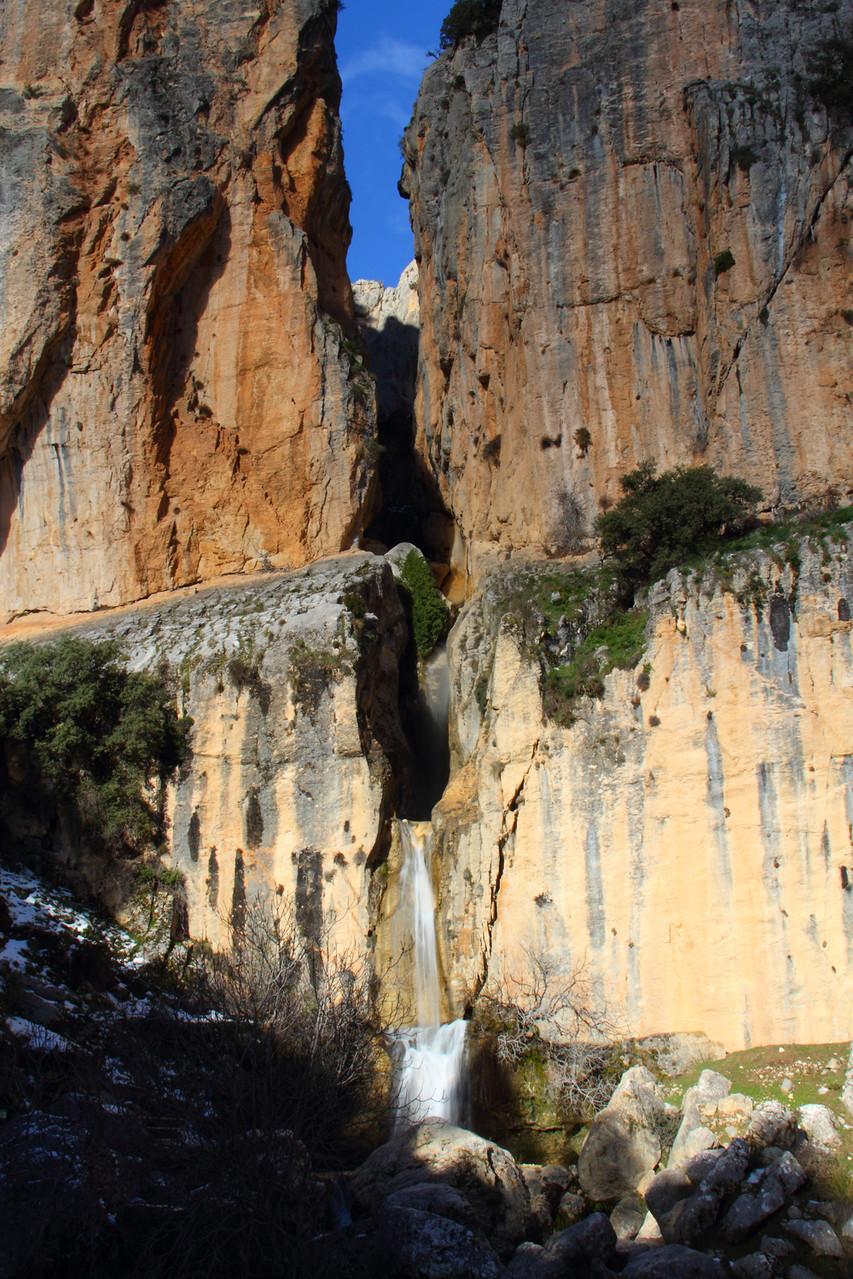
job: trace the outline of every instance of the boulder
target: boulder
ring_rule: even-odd
[[[568,1191],[561,1198],[554,1214],[555,1221],[563,1228],[582,1219],[588,1211],[589,1205],[587,1200],[582,1196]]]
[[[578,1162],[578,1175],[582,1191],[593,1200],[608,1201],[634,1191],[644,1174],[656,1167],[661,1155],[660,1135],[677,1115],[676,1109],[665,1102],[654,1076],[645,1067],[634,1067],[625,1072],[607,1107],[594,1118]]]
[[[696,1242],[712,1228],[716,1221],[723,1199],[737,1189],[746,1174],[749,1161],[749,1150],[744,1140],[736,1138],[716,1162],[691,1198],[685,1201],[677,1218],[672,1224],[671,1235],[675,1243],[690,1244]]]
[[[642,1227],[645,1219],[646,1209],[642,1199],[636,1196],[627,1196],[620,1200],[610,1214],[610,1223],[620,1244],[635,1239]]]
[[[617,1236],[607,1217],[602,1213],[593,1213],[583,1220],[552,1236],[545,1245],[545,1252],[560,1259],[566,1266],[579,1266],[595,1259],[608,1266],[617,1261]]]
[[[562,1260],[552,1254],[547,1253],[543,1247],[533,1242],[525,1242],[518,1247],[507,1268],[514,1279],[565,1279],[566,1270]]]
[[[835,1231],[828,1222],[820,1220],[793,1220],[785,1223],[784,1228],[786,1232],[804,1241],[816,1256],[841,1257],[843,1253],[842,1245]]]
[[[549,1200],[552,1212],[562,1197],[577,1180],[577,1173],[575,1168],[568,1168],[558,1163],[542,1166],[540,1174],[542,1183]]]
[[[784,1205],[786,1196],[778,1170],[779,1165],[775,1164],[761,1173],[757,1184],[738,1196],[725,1214],[720,1225],[720,1232],[726,1241],[733,1244],[740,1243],[755,1231]]]
[[[853,1043],[851,1043],[849,1056],[845,1076],[845,1081],[841,1093],[841,1100],[852,1116],[853,1114]]]
[[[552,1210],[550,1200],[542,1179],[540,1165],[520,1165],[520,1169],[528,1191],[530,1203],[530,1221],[529,1230],[535,1239],[541,1238],[551,1230],[552,1220]]]
[[[725,1279],[731,1273],[728,1264],[682,1245],[669,1245],[635,1256],[622,1271],[623,1279]]]
[[[689,1196],[692,1190],[691,1181],[682,1169],[667,1169],[658,1173],[645,1191],[644,1196],[646,1204],[657,1220],[661,1220],[678,1203]]]
[[[578,1161],[579,1179],[582,1191],[593,1200],[604,1201],[615,1199],[634,1190],[644,1174],[657,1166],[661,1153],[661,1141],[654,1131],[635,1126],[619,1115],[605,1110],[595,1117]]]
[[[797,1125],[795,1116],[791,1110],[775,1101],[765,1101],[756,1106],[745,1135],[747,1143],[753,1151],[770,1146],[774,1146],[788,1151],[797,1139]]]
[[[800,1125],[806,1132],[813,1142],[826,1147],[833,1147],[839,1145],[841,1140],[836,1127],[836,1122],[832,1113],[825,1105],[817,1104],[807,1104],[800,1107],[799,1116]]]
[[[762,1252],[757,1252],[738,1259],[732,1265],[732,1271],[737,1279],[774,1279],[775,1271],[772,1259]]]
[[[394,1192],[427,1182],[449,1185],[459,1191],[471,1205],[478,1225],[485,1235],[500,1247],[520,1241],[525,1236],[530,1216],[530,1199],[522,1173],[509,1153],[496,1144],[440,1119],[428,1119],[376,1149],[353,1175],[351,1187],[356,1203],[373,1212]]]
[[[702,1126],[700,1106],[706,1106],[719,1101],[731,1092],[731,1082],[724,1076],[707,1068],[701,1074],[697,1083],[685,1093],[682,1104],[683,1117],[670,1152],[668,1168],[682,1167],[690,1159],[717,1143],[714,1134]]]
[[[450,1219],[469,1229],[477,1230],[477,1218],[468,1200],[452,1186],[439,1183],[422,1182],[395,1191],[384,1200],[383,1208],[410,1208]]]
[[[506,1279],[508,1273],[484,1237],[448,1218],[410,1208],[383,1206],[376,1216],[389,1257],[393,1260],[395,1272],[401,1275],[416,1275],[420,1279]]]

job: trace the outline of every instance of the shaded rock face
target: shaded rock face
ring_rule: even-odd
[[[533,955],[546,956],[566,974],[582,968],[584,988],[594,1007],[605,1004],[622,1031],[641,1036],[676,1027],[699,1027],[730,1050],[758,1043],[839,1041],[853,1031],[846,991],[853,961],[853,915],[849,890],[853,679],[848,621],[840,621],[837,604],[853,591],[847,547],[827,549],[803,541],[796,584],[791,566],[762,552],[751,553],[728,581],[708,573],[701,586],[674,573],[652,591],[647,647],[639,670],[608,675],[603,699],[579,702],[574,725],[563,729],[543,717],[539,670],[490,592],[465,607],[449,639],[454,776],[434,813],[438,935],[454,1008],[462,1009],[488,981],[520,992]],[[784,646],[774,638],[767,600],[785,599],[791,625]],[[761,585],[758,610],[745,585]]]
[[[293,574],[259,576],[228,587],[185,591],[165,602],[130,608],[74,628],[83,638],[119,640],[133,668],[164,670],[177,692],[182,712],[192,717],[191,754],[167,792],[171,860],[184,874],[190,935],[220,944],[254,899],[278,889],[292,903],[299,929],[318,944],[361,961],[367,953],[370,914],[386,882],[373,874],[384,853],[382,838],[386,819],[405,795],[410,755],[398,714],[398,662],[409,635],[390,566],[378,557],[360,553],[324,561]],[[91,885],[103,891],[96,866],[77,867]]]
[[[77,5],[6,4],[1,37],[0,150],[5,178],[0,194],[0,586],[4,616],[41,609],[63,612],[117,604],[217,574],[267,566],[293,567],[350,545],[371,501],[371,458],[364,442],[374,433],[374,390],[354,369],[355,333],[345,256],[350,234],[337,109],[340,91],[333,50],[335,6],[324,0],[276,0],[252,10],[233,1],[111,4],[91,0]]]
[[[823,38],[849,26],[850,0],[831,12],[808,6],[727,3],[662,5],[618,0],[504,0],[498,34],[441,56],[427,71],[405,141],[404,186],[410,193],[421,284],[421,379],[417,403],[418,441],[469,549],[459,566],[472,572],[471,551],[483,543],[570,549],[589,529],[600,500],[619,497],[619,476],[647,458],[661,468],[706,462],[759,484],[770,503],[789,503],[851,488],[850,326],[844,315],[849,274],[850,128],[831,119],[807,92],[809,54]]]

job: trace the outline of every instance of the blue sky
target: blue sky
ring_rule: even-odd
[[[382,279],[386,285],[395,285],[414,253],[407,204],[396,192],[402,164],[398,142],[410,118],[423,70],[429,64],[428,50],[437,50],[441,25],[453,0],[345,0],[346,8],[339,14],[336,44],[343,91],[341,110],[346,171],[353,195],[350,216],[354,235],[348,258],[349,277]]]

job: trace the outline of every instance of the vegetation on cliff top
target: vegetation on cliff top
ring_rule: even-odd
[[[658,580],[692,556],[710,554],[724,542],[742,534],[754,521],[757,507],[762,498],[760,490],[735,477],[719,477],[711,467],[680,468],[657,475],[654,462],[646,462],[620,479],[624,497],[613,509],[601,515],[596,522],[603,551],[615,564],[621,592],[626,601],[632,600],[637,590]]]
[[[501,0],[457,0],[444,20],[440,32],[440,50],[457,47],[464,39],[472,37],[479,42],[498,28],[501,9]]]
[[[163,815],[150,786],[167,780],[187,755],[190,720],[178,717],[171,694],[160,677],[126,669],[120,647],[112,642],[91,643],[77,638],[64,638],[56,643],[42,645],[14,644],[3,652],[0,673],[0,734],[4,747],[4,766],[0,772],[0,795],[73,816],[92,846],[112,855],[137,853],[163,837]]]

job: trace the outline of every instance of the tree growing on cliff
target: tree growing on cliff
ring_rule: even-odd
[[[0,737],[3,743],[5,768],[0,771],[0,786],[8,803],[53,808],[72,817],[92,845],[109,854],[137,853],[163,836],[163,816],[151,785],[166,782],[186,756],[191,721],[177,716],[171,695],[160,677],[126,669],[120,647],[114,642],[91,643],[77,638],[65,638],[54,644],[14,644],[4,651],[0,660]]]
[[[604,553],[614,559],[623,595],[629,600],[638,589],[662,578],[668,571],[694,556],[708,554],[729,538],[739,535],[755,518],[757,505],[762,499],[762,492],[739,478],[718,476],[711,467],[680,468],[658,475],[654,462],[648,461],[620,479],[624,496],[614,508],[599,516],[596,523]]]
[[[412,550],[407,555],[400,569],[403,584],[410,596],[412,624],[417,651],[420,658],[425,659],[433,650],[443,634],[448,622],[447,605],[436,584],[428,564],[418,551]]]
[[[440,32],[440,49],[456,48],[464,39],[472,37],[478,42],[498,29],[501,10],[501,0],[457,0],[444,20]]]

